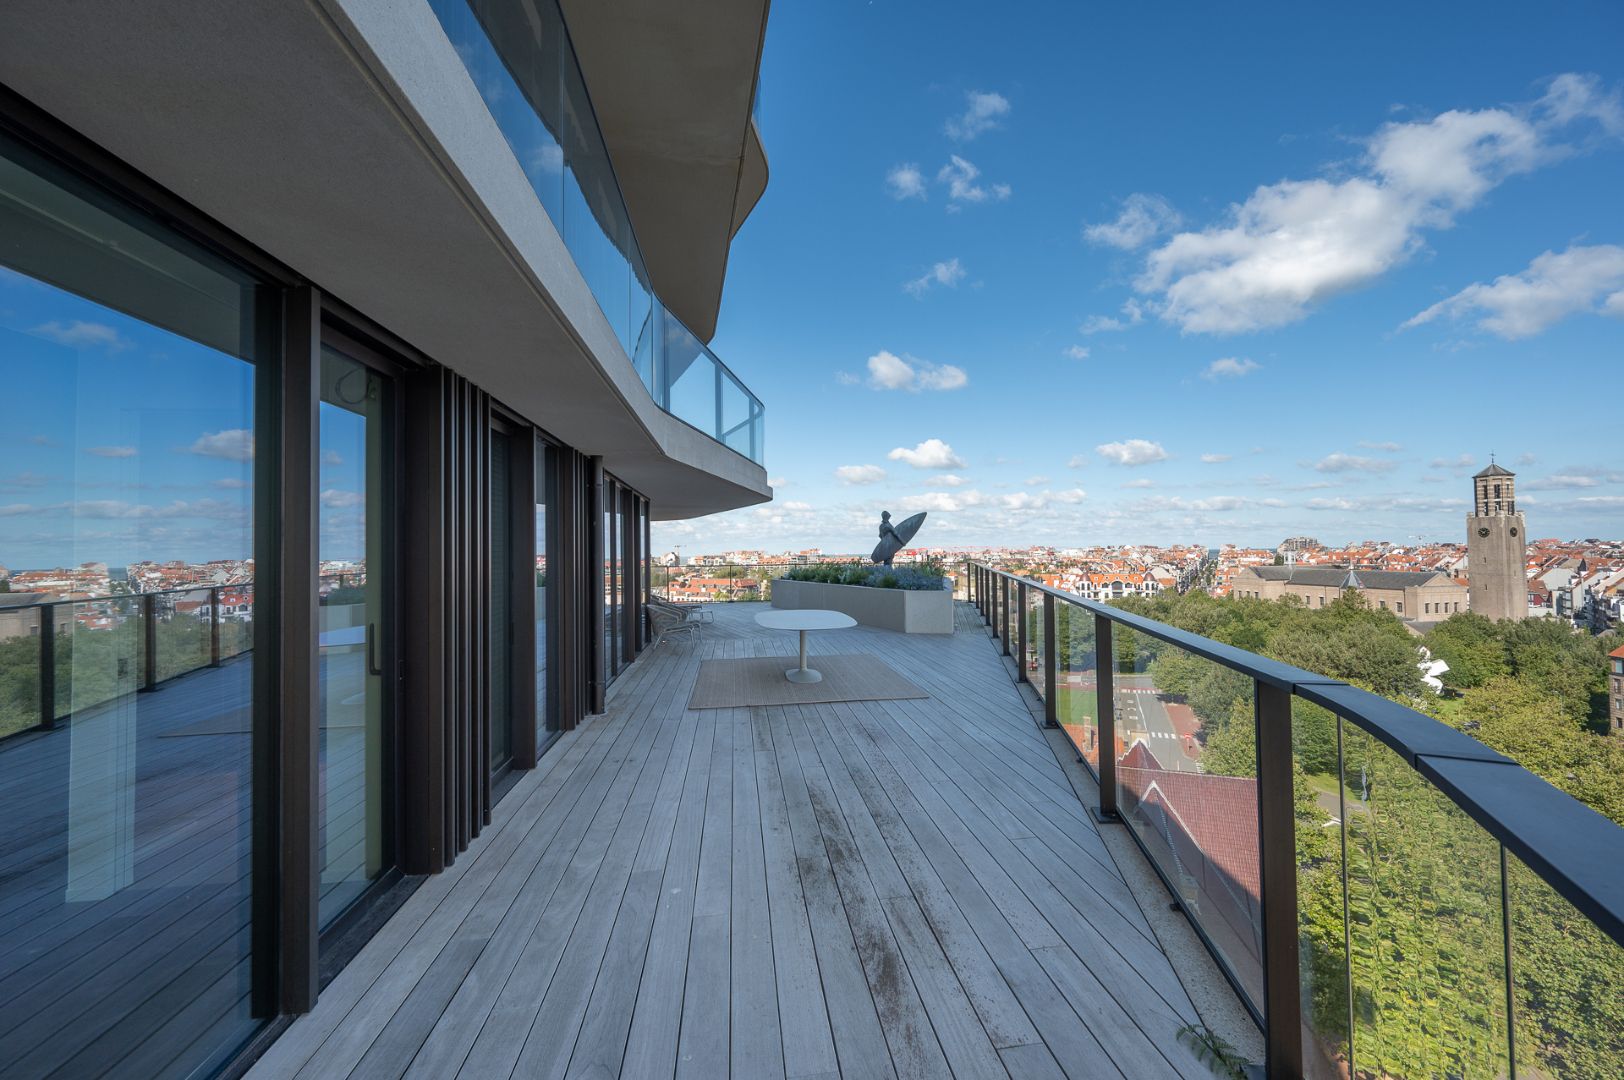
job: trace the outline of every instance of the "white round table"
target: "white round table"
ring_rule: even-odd
[[[843,629],[857,625],[856,620],[840,612],[818,609],[773,610],[756,614],[755,621],[765,628],[799,632],[799,666],[785,671],[788,681],[799,683],[816,683],[822,681],[822,673],[807,667],[807,631]]]

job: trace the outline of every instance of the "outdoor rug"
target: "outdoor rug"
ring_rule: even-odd
[[[784,672],[798,665],[798,655],[709,660],[702,662],[687,708],[701,709],[926,698],[930,695],[875,656],[867,654],[809,656],[808,666],[822,673],[823,681],[811,684],[789,683]]]

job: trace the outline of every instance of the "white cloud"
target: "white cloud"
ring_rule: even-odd
[[[1189,332],[1225,334],[1275,327],[1303,319],[1315,305],[1332,296],[1366,285],[1409,258],[1422,246],[1424,231],[1445,229],[1501,182],[1572,153],[1575,147],[1559,140],[1566,128],[1584,118],[1615,131],[1619,109],[1616,95],[1605,95],[1594,77],[1569,75],[1554,79],[1544,99],[1514,107],[1445,112],[1429,120],[1387,124],[1363,142],[1365,151],[1354,174],[1342,179],[1285,180],[1259,187],[1243,202],[1231,207],[1226,222],[1197,231],[1179,232],[1149,254],[1135,289],[1156,298],[1159,317]]]
[[[1475,468],[1477,463],[1475,457],[1468,453],[1463,453],[1455,458],[1434,458],[1430,463],[1431,467],[1437,469],[1444,469],[1459,472],[1469,471]]]
[[[336,467],[344,464],[344,458],[338,452],[331,450],[323,451],[320,457],[320,461],[322,465]]]
[[[921,511],[934,512],[955,512],[966,508],[968,504],[960,497],[948,492],[928,492],[904,497],[899,504],[905,512],[917,513]]]
[[[795,501],[791,500],[780,504],[781,508],[787,511],[809,511],[813,509],[811,504],[801,501]]]
[[[1062,351],[1062,355],[1074,360],[1086,360],[1090,354],[1090,348],[1074,344],[1066,348]]]
[[[1008,100],[996,92],[971,91],[966,94],[967,106],[962,114],[947,121],[944,128],[946,134],[955,141],[966,142],[1000,125],[1001,120],[1011,112],[1011,106]]]
[[[1200,462],[1208,464],[1215,464],[1227,462],[1232,459],[1232,455],[1220,453],[1205,453],[1200,455]]]
[[[1140,478],[1128,481],[1121,485],[1124,489],[1146,489],[1154,487],[1154,481],[1147,478]]]
[[[887,455],[890,460],[904,462],[917,469],[957,469],[966,467],[967,463],[954,452],[950,445],[939,439],[932,438],[923,441],[913,448],[897,447]]]
[[[938,171],[937,181],[947,185],[949,198],[956,204],[971,203],[980,203],[988,200],[1003,201],[1010,197],[1012,190],[1008,184],[992,184],[990,188],[981,186],[977,181],[981,174],[980,168],[959,155],[950,155],[949,162]]]
[[[1084,335],[1092,335],[1097,333],[1121,331],[1140,324],[1144,319],[1144,308],[1139,301],[1131,298],[1121,306],[1121,318],[1097,315],[1090,315],[1079,327],[1079,332]]]
[[[788,482],[787,478],[781,476],[769,478],[769,486],[776,488],[787,486]]]
[[[345,509],[359,507],[364,505],[365,499],[363,493],[334,489],[322,490],[320,497],[320,502],[323,507],[331,509]]]
[[[254,437],[251,431],[244,429],[229,429],[216,432],[203,434],[189,447],[189,452],[201,456],[221,458],[241,462],[251,460],[254,455]]]
[[[926,198],[926,179],[915,163],[895,165],[887,174],[885,180],[888,192],[894,199],[901,200],[916,198],[922,200]]]
[[[1068,460],[1067,467],[1073,469],[1078,469],[1086,467],[1088,463],[1088,458],[1083,454],[1075,454]]]
[[[99,348],[115,351],[129,346],[116,328],[106,324],[75,320],[49,322],[33,328],[31,332],[62,345],[76,349]]]
[[[930,482],[944,486],[955,487],[961,486],[967,482],[964,478],[953,474],[945,474],[940,476],[932,478]]]
[[[948,364],[936,365],[910,356],[905,358],[883,350],[867,359],[870,386],[877,390],[937,391],[956,390],[968,384],[967,374],[960,368]]]
[[[1449,298],[1432,305],[1402,324],[1405,330],[1445,315],[1456,319],[1476,314],[1478,327],[1511,341],[1536,334],[1570,315],[1589,312],[1624,318],[1624,248],[1615,245],[1571,246],[1560,254],[1548,250],[1535,258],[1523,272],[1499,276],[1491,283],[1474,283]]]
[[[1049,483],[1049,477],[1040,475],[1035,475],[1027,478],[1024,482],[1026,486],[1035,487]]]
[[[247,490],[250,486],[248,481],[241,478],[231,477],[216,479],[211,485],[215,488],[225,490]]]
[[[124,459],[136,457],[138,452],[136,448],[127,446],[99,446],[87,448],[86,452],[94,456],[112,459]]]
[[[884,468],[874,465],[843,465],[835,469],[835,476],[843,483],[849,485],[865,485],[877,483],[884,480],[887,474]]]
[[[1386,452],[1394,453],[1402,451],[1403,446],[1397,442],[1387,441],[1360,441],[1359,446],[1366,449],[1376,450]]]
[[[1115,464],[1125,466],[1140,466],[1165,460],[1170,456],[1159,443],[1137,438],[1118,442],[1114,442],[1098,445],[1095,449],[1096,453]]]
[[[1106,245],[1126,250],[1137,249],[1159,235],[1177,228],[1182,222],[1181,217],[1162,196],[1135,192],[1124,200],[1122,209],[1115,221],[1084,226],[1083,236],[1089,243]]]
[[[1317,471],[1324,473],[1370,472],[1385,472],[1395,467],[1395,462],[1347,454],[1340,452],[1333,452],[1311,466]]]
[[[1212,361],[1202,373],[1202,377],[1209,380],[1215,380],[1221,378],[1235,378],[1244,377],[1262,366],[1249,358],[1240,358],[1226,357]]]
[[[835,376],[836,382],[841,385],[859,385],[862,381],[861,377],[853,373],[845,371],[836,371]]]
[[[955,257],[949,260],[934,263],[930,269],[920,277],[904,283],[903,289],[917,298],[921,297],[934,285],[954,288],[967,274],[959,258]]]
[[[1082,502],[1086,497],[1086,492],[1082,489],[1074,488],[1060,491],[1055,494],[1056,500],[1063,503],[1074,504]]]

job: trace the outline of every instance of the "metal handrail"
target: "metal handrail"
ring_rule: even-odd
[[[143,662],[137,688],[139,692],[149,692],[174,679],[208,668],[219,667],[223,660],[253,651],[249,645],[228,657],[222,655],[220,636],[220,594],[227,589],[253,590],[255,583],[251,580],[223,584],[203,583],[175,588],[85,597],[41,600],[7,606],[4,611],[10,613],[39,610],[38,633],[40,652],[37,671],[39,723],[12,733],[18,735],[33,731],[48,730],[71,715],[58,715],[56,709],[56,608],[109,603],[128,604],[139,607],[134,616],[140,621],[143,638]],[[156,602],[160,597],[196,594],[209,594],[208,661],[160,678],[156,630],[157,617]],[[318,574],[317,583],[336,581],[342,589],[350,578],[365,578],[364,573]]]
[[[1011,610],[1025,614],[1028,593],[1044,597],[1045,726],[1055,726],[1054,606],[1065,603],[1095,615],[1098,770],[1078,755],[1100,783],[1102,820],[1120,820],[1116,807],[1111,626],[1121,625],[1253,678],[1257,713],[1260,901],[1262,906],[1264,1007],[1261,1015],[1244,992],[1239,995],[1266,1034],[1269,1076],[1302,1075],[1301,973],[1298,968],[1290,700],[1294,696],[1326,709],[1386,745],[1614,942],[1624,947],[1624,828],[1474,738],[1416,710],[1357,687],[1092,600],[1045,583],[972,560],[965,563],[971,599],[996,637],[1007,638]],[[1240,983],[1201,926],[1192,918],[1193,926],[1238,991]],[[1017,678],[1026,682],[1025,648],[1016,658]]]

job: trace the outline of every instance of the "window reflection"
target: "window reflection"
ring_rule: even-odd
[[[0,1075],[184,1075],[213,1068],[256,1030],[249,1003],[253,732],[257,721],[252,696],[255,285],[247,278],[17,146],[0,138],[0,372],[13,409],[0,458],[0,558],[11,573],[0,621],[0,835],[0,1000],[28,1006],[0,1011]]]

